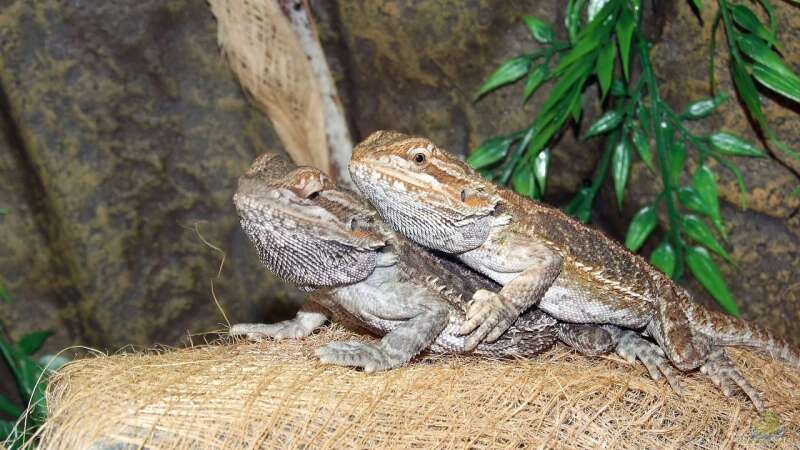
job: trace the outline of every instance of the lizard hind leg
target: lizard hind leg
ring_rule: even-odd
[[[683,390],[678,379],[677,373],[665,355],[664,351],[654,343],[647,340],[635,331],[622,329],[618,327],[608,325],[603,328],[610,333],[614,338],[616,345],[615,352],[631,364],[638,360],[642,362],[653,380],[659,380],[663,376],[672,389],[678,394],[682,396]]]
[[[723,349],[720,348],[713,351],[709,356],[705,363],[700,367],[700,371],[709,376],[714,384],[721,389],[726,396],[732,396],[736,387],[742,390],[749,398],[759,412],[765,411],[766,407],[757,390],[748,381],[727,355]]]

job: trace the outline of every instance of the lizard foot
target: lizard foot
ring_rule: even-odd
[[[660,380],[662,375],[674,391],[682,396],[683,391],[676,372],[660,347],[644,338],[636,332],[628,330],[613,329],[607,328],[614,334],[617,341],[616,353],[622,357],[628,362],[633,363],[638,359],[643,363],[648,371],[651,378],[655,380]]]
[[[394,368],[400,365],[383,349],[378,345],[371,344],[358,341],[335,341],[315,350],[315,355],[319,358],[322,363],[335,365],[359,367],[363,368],[365,372],[372,372]]]
[[[464,335],[470,334],[465,343],[465,351],[470,351],[483,341],[492,342],[497,340],[514,322],[517,318],[518,312],[513,304],[507,299],[501,295],[490,291],[481,289],[475,292],[467,307],[467,319],[460,328],[459,334]]]
[[[273,338],[277,340],[288,338],[293,338],[293,339],[305,337],[310,334],[308,330],[300,324],[292,320],[288,320],[272,324],[254,323],[241,323],[232,325],[229,330],[229,335],[234,336],[243,336],[248,340],[259,342],[269,338]]]
[[[761,412],[765,411],[766,407],[758,392],[749,382],[730,359],[723,349],[718,349],[711,353],[705,363],[700,367],[700,371],[709,376],[714,384],[721,389],[724,395],[729,396],[733,395],[737,386],[748,396],[758,411]]]

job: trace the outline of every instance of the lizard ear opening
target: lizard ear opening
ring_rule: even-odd
[[[491,214],[492,216],[497,217],[501,215],[505,212],[506,208],[506,207],[505,203],[501,201],[496,204]]]

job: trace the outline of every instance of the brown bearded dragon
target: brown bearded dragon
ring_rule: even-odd
[[[757,392],[725,354],[723,346],[750,346],[795,366],[800,366],[800,351],[784,340],[776,338],[768,331],[738,319],[706,309],[692,302],[688,293],[659,271],[603,234],[576,221],[558,210],[519,196],[484,179],[458,158],[435,146],[429,139],[379,130],[355,148],[350,165],[350,172],[357,186],[385,220],[401,233],[423,246],[454,255],[464,263],[504,285],[499,293],[484,290],[476,291],[460,333],[469,334],[468,348],[479,342],[492,341],[501,335],[519,313],[535,305],[560,320],[579,323],[611,324],[640,331],[653,338],[675,366],[684,371],[700,368],[728,396],[738,384],[759,411],[765,407]]]
[[[330,317],[385,336],[376,344],[357,342],[333,342],[317,350],[316,355],[325,363],[362,367],[367,371],[388,369],[404,364],[425,349],[446,353],[464,352],[466,338],[458,332],[465,322],[467,301],[479,290],[497,291],[501,286],[458,263],[441,258],[404,238],[380,221],[368,204],[348,191],[338,188],[320,171],[307,167],[295,167],[285,158],[275,154],[265,154],[258,158],[240,179],[234,201],[244,230],[255,246],[262,261],[268,269],[280,277],[312,292],[312,299],[305,304],[293,319],[275,324],[238,324],[231,327],[230,333],[254,339],[273,338],[300,338],[310,334]],[[668,361],[661,356],[657,347],[633,333],[613,327],[560,323],[538,310],[525,311],[495,342],[483,342],[468,349],[478,354],[497,356],[532,356],[550,348],[558,338],[585,354],[605,353],[614,345],[621,354],[642,359],[651,373],[660,371],[672,376]]]

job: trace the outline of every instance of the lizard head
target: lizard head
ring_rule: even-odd
[[[260,258],[270,271],[282,278],[301,286],[313,288],[350,284],[364,279],[375,269],[378,250],[388,245],[384,235],[373,219],[375,213],[354,195],[337,187],[325,174],[311,167],[296,167],[284,156],[270,153],[257,158],[246,173],[240,178],[234,201],[242,227],[257,249]]]
[[[478,247],[487,239],[501,202],[493,184],[482,179],[473,169],[453,155],[439,148],[428,139],[389,131],[378,131],[371,135],[354,149],[349,168],[352,177],[359,189],[378,211],[384,219],[400,232],[421,245],[449,253],[461,253]]]

